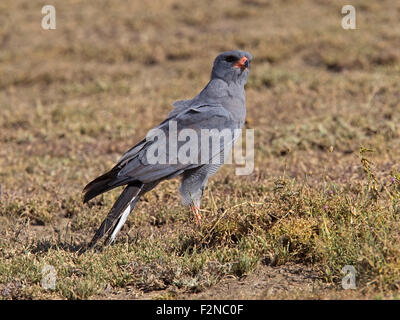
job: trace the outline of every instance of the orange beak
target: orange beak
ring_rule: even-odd
[[[249,61],[248,61],[247,57],[243,56],[242,58],[235,63],[234,67],[239,68],[243,69],[241,70],[247,69],[249,65]]]

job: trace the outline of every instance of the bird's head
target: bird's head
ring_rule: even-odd
[[[247,52],[238,50],[224,52],[217,56],[214,62],[212,71],[211,75],[211,79],[218,78],[222,79],[227,82],[234,82],[239,83],[244,85],[246,83],[250,67],[250,64],[253,58],[251,54]]]

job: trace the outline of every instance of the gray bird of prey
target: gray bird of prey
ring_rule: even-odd
[[[233,134],[222,139],[218,143],[219,148],[213,149],[209,143],[205,143],[199,138],[190,140],[194,133],[199,137],[205,131],[211,132],[227,130],[234,132],[240,131],[244,124],[246,115],[245,98],[245,85],[248,77],[252,55],[247,52],[237,50],[224,52],[217,56],[214,62],[211,74],[211,79],[202,91],[192,99],[177,101],[173,104],[174,108],[169,114],[167,118],[154,129],[150,130],[146,138],[141,141],[126,152],[111,170],[92,181],[83,190],[83,199],[84,203],[103,193],[120,186],[126,186],[95,234],[89,246],[94,246],[96,242],[105,235],[107,245],[112,243],[141,196],[153,189],[163,180],[181,177],[182,181],[179,190],[184,205],[189,205],[195,217],[195,221],[198,225],[201,219],[200,208],[200,202],[209,177],[215,174],[226,158],[226,151],[230,151],[237,135]],[[191,161],[183,161],[178,152],[170,148],[174,146],[178,149],[184,145],[192,154]],[[174,142],[172,138],[180,135],[184,133],[189,137],[189,141],[180,139]],[[149,153],[165,159],[165,162],[149,160]],[[166,139],[161,139],[162,135],[158,135],[156,140],[154,133],[155,129],[164,134]],[[193,134],[188,136],[187,131]]]

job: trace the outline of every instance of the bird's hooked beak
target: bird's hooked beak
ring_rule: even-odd
[[[247,69],[249,66],[249,62],[247,57],[244,56],[236,62],[234,66],[235,68],[239,68],[243,70]]]

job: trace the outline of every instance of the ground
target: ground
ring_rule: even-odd
[[[308,299],[375,299],[398,298],[400,287],[400,68],[399,1],[355,1],[357,30],[343,30],[341,8],[348,2],[313,0],[283,1],[246,0],[236,1],[95,1],[51,1],[56,9],[56,30],[42,30],[41,2],[25,0],[3,0],[0,4],[0,204],[0,298],[5,299]],[[85,184],[112,167],[121,155],[167,115],[175,100],[193,97],[203,88],[209,78],[213,59],[220,51],[242,49],[255,55],[247,87],[247,128],[255,130],[255,169],[249,176],[236,176],[234,164],[225,166],[210,181],[202,204],[203,224],[196,228],[189,210],[181,206],[177,191],[179,180],[165,182],[142,199],[122,230],[114,246],[82,252],[121,190],[109,192],[83,206],[80,192]],[[341,269],[348,264],[355,268],[356,290],[343,290]],[[53,289],[51,283],[52,273],[56,275]],[[42,274],[50,266],[50,274]]]

